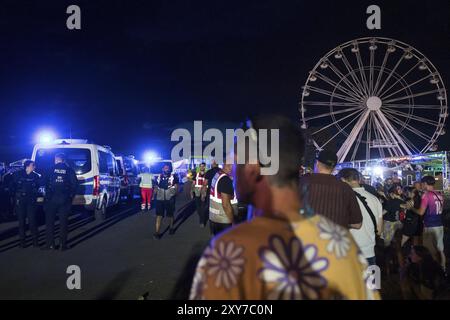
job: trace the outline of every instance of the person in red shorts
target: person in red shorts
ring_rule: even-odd
[[[144,167],[143,172],[138,175],[138,179],[140,180],[141,200],[142,198],[141,206],[141,210],[143,211],[147,209],[147,210],[151,210],[151,202],[153,194],[153,174],[150,173],[148,167]]]

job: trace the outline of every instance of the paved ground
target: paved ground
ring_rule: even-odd
[[[11,222],[0,224],[0,299],[136,299],[140,296],[151,299],[184,298],[189,287],[193,262],[187,267],[190,258],[201,252],[209,239],[209,230],[200,228],[191,202],[181,194],[177,200],[176,231],[175,235],[164,234],[161,240],[154,240],[152,236],[155,219],[154,210],[149,213],[141,213],[136,206],[128,206],[122,205],[113,212],[109,218],[103,221],[95,220],[83,214],[75,214],[71,218],[70,244],[74,247],[66,252],[43,251],[31,247],[24,249],[17,248],[16,223]],[[78,265],[81,269],[81,290],[68,290],[66,286],[66,270],[69,265]],[[43,242],[43,227],[41,227],[41,242]],[[168,225],[164,223],[163,230]]]

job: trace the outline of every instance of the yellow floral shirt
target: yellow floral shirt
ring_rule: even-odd
[[[203,254],[198,264],[191,290],[190,299],[248,300],[267,299],[379,299],[379,294],[366,286],[366,273],[367,263],[348,230],[319,215],[309,218],[305,218],[294,222],[285,220],[263,217],[256,217],[252,221],[243,223],[214,238]]]

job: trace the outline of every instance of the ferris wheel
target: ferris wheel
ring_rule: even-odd
[[[301,127],[307,130],[310,140],[319,151],[325,148],[335,148],[340,162],[358,159],[370,159],[376,157],[393,157],[426,152],[437,148],[436,142],[439,137],[445,134],[445,122],[448,116],[446,90],[440,74],[430,60],[413,47],[397,40],[386,38],[359,38],[342,44],[333,49],[320,59],[309,74],[305,84],[302,88],[300,105]]]

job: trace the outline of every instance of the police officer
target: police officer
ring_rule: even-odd
[[[178,191],[179,178],[176,174],[172,174],[168,165],[164,165],[162,174],[159,175],[156,180],[155,190],[156,194],[156,212],[157,216],[156,225],[156,231],[153,235],[155,239],[161,239],[160,230],[162,218],[166,215],[169,219],[170,227],[169,234],[174,234],[173,224],[174,220],[175,203],[176,195]]]
[[[33,240],[33,246],[38,248],[38,229],[36,221],[36,202],[40,185],[41,176],[35,172],[35,165],[33,161],[29,160],[24,162],[24,169],[13,173],[10,190],[15,197],[15,209],[18,217],[19,225],[20,248],[26,248],[26,220],[28,217],[28,221]]]
[[[195,201],[197,213],[199,217],[199,221],[200,227],[205,227],[207,220],[205,206],[206,181],[205,177],[206,171],[206,165],[204,162],[199,165],[199,171],[195,175],[193,182],[193,186],[191,196]]]
[[[64,154],[57,154],[55,157],[55,164],[49,173],[48,177],[46,178],[45,201],[46,229],[46,246],[42,249],[55,249],[54,236],[54,227],[56,215],[59,215],[60,227],[60,250],[64,251],[64,250],[68,249],[67,241],[68,223],[68,217],[71,211],[72,200],[76,193],[78,182],[76,175],[73,169],[66,164]]]

